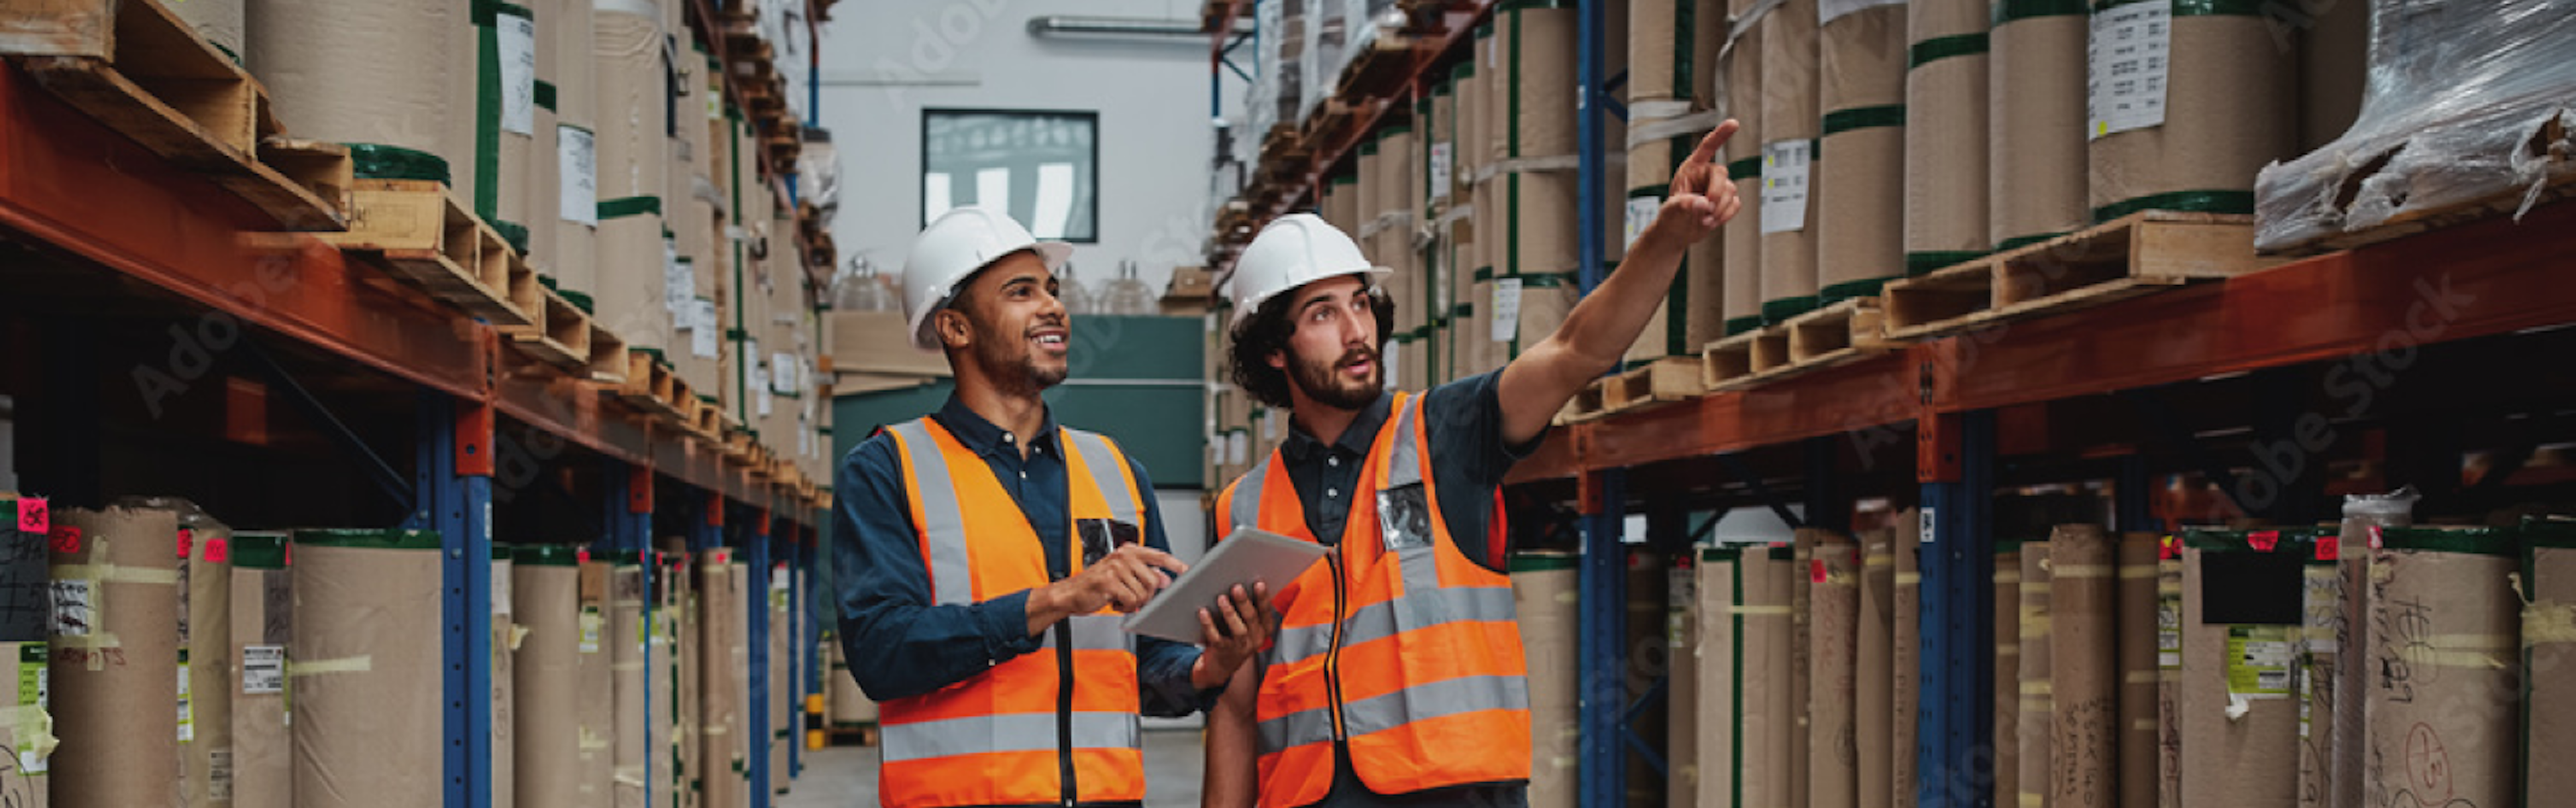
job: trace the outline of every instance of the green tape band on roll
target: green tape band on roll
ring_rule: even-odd
[[[536,106],[552,112],[559,111],[558,102],[558,90],[556,85],[548,81],[538,80],[533,83],[533,102]]]
[[[1739,180],[1759,177],[1761,172],[1762,158],[1757,155],[1728,163],[1726,167],[1730,179]]]
[[[1858,129],[1888,127],[1903,127],[1906,122],[1906,107],[1901,104],[1854,108],[1829,112],[1822,116],[1820,138]]]
[[[1939,37],[1912,44],[1910,48],[1909,69],[1919,68],[1928,63],[1954,57],[1984,54],[1990,51],[1990,36],[1984,32]]]
[[[284,534],[270,533],[244,532],[235,534],[230,541],[231,562],[237,567],[263,569],[285,569],[287,565],[287,538]]]
[[[2270,4],[2267,0],[2172,0],[2171,14],[2176,17],[2197,16],[2234,16],[2257,17],[2266,15],[2265,7]],[[2105,11],[2122,6],[2146,2],[2150,0],[2094,0],[2092,9],[2097,12]]]
[[[242,66],[242,59],[238,54],[218,43],[209,42],[217,51],[236,66]]]
[[[1762,318],[1760,314],[1726,319],[1722,329],[1722,334],[1729,337],[1760,329],[1763,325]]]
[[[647,214],[658,215],[662,214],[662,204],[659,197],[651,196],[636,196],[602,200],[597,205],[597,217],[602,220],[607,220]],[[672,236],[666,231],[665,238]]]
[[[1374,138],[1369,140],[1364,140],[1359,146],[1358,151],[1361,156],[1377,156],[1380,152],[1380,145]]]
[[[1462,82],[1476,75],[1476,61],[1471,58],[1461,61],[1451,69],[1450,77],[1453,81]]]
[[[1493,280],[1496,272],[1492,266],[1478,268],[1472,272],[1472,276],[1473,280],[1479,282],[1487,282]]]
[[[1412,128],[1410,124],[1401,123],[1389,125],[1381,129],[1375,137],[1381,141],[1399,135],[1411,134]]]
[[[1690,0],[1674,0],[1673,29],[1675,36],[1672,86],[1677,96],[1689,97],[1696,69],[1695,63],[1697,2]]]
[[[452,185],[448,164],[443,158],[424,152],[390,145],[351,143],[345,145],[349,148],[355,177],[366,179],[431,181]]]
[[[1909,277],[1925,275],[1943,268],[1983,257],[1991,253],[1976,251],[1927,251],[1908,253],[1906,257],[1906,272]]]
[[[2186,530],[2182,537],[2183,546],[2209,552],[2281,552],[2308,556],[2313,542],[2319,535],[2331,535],[2337,531],[2332,528],[2322,528],[2296,528],[2247,530]],[[2253,539],[2259,534],[2268,534],[2270,540],[2278,543],[2270,551],[2256,547]]]
[[[2096,222],[2105,222],[2144,210],[2168,210],[2209,213],[2250,215],[2254,213],[2255,195],[2250,191],[2214,190],[2200,190],[2164,193],[2135,198],[2094,209],[2093,215]]]
[[[314,529],[294,531],[292,543],[345,548],[413,550],[441,550],[441,535],[435,531],[421,530]]]
[[[526,226],[518,223],[501,220],[492,220],[491,226],[513,250],[523,256],[528,254],[530,233]]]
[[[523,545],[511,548],[511,559],[514,563],[561,567],[578,566],[583,548],[570,545]]]
[[[560,292],[560,281],[551,274],[542,273],[538,273],[538,281],[542,287],[549,291]]]
[[[1767,325],[1777,325],[1795,317],[1818,309],[1822,304],[1820,296],[1800,296],[1766,301],[1761,306],[1761,316]]]
[[[1646,187],[1630,189],[1625,196],[1629,199],[1660,198],[1665,194],[1670,186],[1664,185]]]
[[[2419,527],[2385,527],[2380,529],[2382,547],[2396,549],[2509,557],[2518,556],[2520,548],[2511,531],[2489,528],[2454,530]]]
[[[1334,186],[1351,186],[1356,185],[1358,178],[1355,174],[1344,174],[1335,176],[1330,180],[1330,184]]]
[[[476,117],[475,150],[472,161],[475,182],[473,208],[476,215],[488,222],[496,217],[499,194],[498,166],[501,111],[500,62],[497,16],[504,13],[532,19],[533,15],[526,8],[488,0],[475,0],[472,11],[477,29]]]
[[[2054,239],[2067,234],[2068,230],[2052,232],[2016,237],[2007,239],[1998,244],[1996,252],[2005,252]]]
[[[1700,561],[1732,561],[1737,559],[1740,554],[1740,549],[1733,547],[1701,547],[1698,556]]]
[[[1519,279],[1523,288],[1562,288],[1579,285],[1579,279],[1575,273],[1540,273],[1508,275],[1504,277]]]
[[[1855,298],[1878,296],[1885,285],[1901,278],[1897,276],[1888,276],[1844,282],[1825,287],[1820,294],[1820,307]]]
[[[1507,81],[1507,117],[1501,122],[1507,134],[1507,157],[1517,158],[1522,156],[1520,119],[1522,88],[1522,32],[1525,27],[1515,21],[1508,43],[1508,60],[1503,65]],[[1510,222],[1518,222],[1518,185],[1516,174],[1514,181],[1510,183]],[[1517,239],[1507,237],[1507,248],[1513,261],[1513,266],[1517,266]],[[1509,8],[1497,10],[1497,20],[1501,14]]]
[[[2052,16],[2089,16],[2091,9],[2088,0],[1996,0],[1992,8],[1992,24],[1997,27],[2013,21]]]
[[[2576,549],[2576,524],[2562,520],[2526,518],[2521,529],[2524,544],[2529,548]]]
[[[563,290],[558,293],[569,303],[586,314],[595,315],[595,304],[592,296],[584,292],[569,290]]]
[[[1525,552],[1513,554],[1508,560],[1508,571],[1513,572],[1528,572],[1566,570],[1575,569],[1579,560],[1575,555],[1560,553],[1543,553]]]

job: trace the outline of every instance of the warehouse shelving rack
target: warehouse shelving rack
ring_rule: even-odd
[[[2417,485],[2429,516],[2481,513],[2535,488],[2563,495],[2576,480],[2567,464],[2534,464],[2542,446],[2576,439],[2576,373],[2536,360],[2576,349],[2576,205],[2559,205],[2298,260],[2251,274],[1914,344],[1813,374],[1559,427],[1509,478],[1515,502],[1572,503],[1580,533],[1580,727],[1582,744],[1578,803],[1586,808],[1627,805],[1625,749],[1662,770],[1658,747],[1627,728],[1664,690],[1659,682],[1633,703],[1626,687],[1626,543],[1684,544],[1690,509],[1766,505],[1788,523],[1848,530],[1855,501],[1880,496],[1920,506],[1923,580],[1917,803],[1925,808],[1993,808],[1997,803],[1986,762],[1992,736],[1992,550],[2004,526],[1999,492],[2043,483],[2108,482],[2110,522],[2120,530],[2163,530],[2237,513],[2283,525],[2333,517],[2329,496]],[[1268,219],[1309,205],[1314,181],[1342,159],[1353,141],[1309,145],[1285,187],[1246,198],[1251,216],[1211,245],[1211,265],[1221,276],[1238,245]],[[1603,72],[1603,4],[1582,2],[1578,48],[1580,107],[1617,115]],[[1600,115],[1579,118],[1581,210],[1600,210],[1605,148]],[[1393,99],[1349,99],[1356,108],[1407,109],[1432,61],[1446,61],[1454,40],[1429,46]],[[1597,216],[1580,223],[1583,289],[1596,286],[1605,235]],[[1210,1],[1213,66],[1222,62],[1239,1]],[[1622,536],[1629,513],[1647,514],[1650,537]],[[1492,3],[1427,4],[1481,18]],[[2296,463],[2272,464],[2264,452],[2288,446]]]
[[[748,720],[753,807],[770,805],[767,696],[773,686],[818,685],[810,662],[814,624],[793,571],[810,567],[829,496],[810,497],[728,460],[721,445],[627,410],[585,378],[576,378],[511,351],[493,324],[465,317],[310,236],[273,230],[259,211],[54,98],[16,66],[0,67],[0,295],[14,304],[0,328],[16,358],[20,443],[45,461],[22,470],[31,487],[62,507],[99,507],[110,497],[97,455],[115,430],[114,440],[208,446],[202,431],[260,449],[226,450],[228,459],[335,467],[363,494],[370,482],[386,502],[275,502],[294,498],[238,473],[208,489],[256,493],[253,519],[325,519],[379,513],[405,527],[437,529],[443,550],[444,805],[461,808],[490,805],[490,564],[496,518],[597,537],[588,549],[598,558],[649,560],[652,537],[682,534],[693,552],[737,552],[762,584],[748,605],[752,699]],[[223,425],[111,422],[110,411],[132,405],[103,398],[110,384],[138,383],[152,371],[180,386],[171,395],[220,396],[224,406],[260,416]],[[189,361],[155,369],[153,351],[170,347],[128,328],[139,323],[196,330]],[[305,416],[290,446],[273,445],[265,425],[269,398],[282,399]],[[769,683],[767,634],[774,629],[810,639],[788,643],[795,683]],[[767,577],[783,570],[794,607],[787,625],[772,627]],[[707,0],[692,6],[697,37],[708,38],[706,20],[716,19]],[[779,171],[769,173],[772,193],[791,192]],[[227,377],[255,382],[216,394]],[[809,5],[810,20],[829,7],[828,0]],[[801,767],[801,750],[790,742],[791,765]],[[135,359],[130,383],[118,360]]]

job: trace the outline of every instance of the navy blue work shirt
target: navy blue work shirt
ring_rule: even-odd
[[[926,694],[971,678],[1000,663],[1039,649],[1044,637],[1027,632],[1027,590],[968,605],[934,605],[897,448],[891,435],[877,434],[852,451],[836,470],[832,562],[838,597],[840,639],[851,673],[867,696],[879,702]],[[1011,496],[1040,539],[1052,579],[1068,577],[1069,486],[1057,428],[1050,411],[1024,459],[1012,434],[982,418],[954,397],[930,417],[987,462],[995,478]],[[1185,716],[1211,703],[1221,689],[1194,690],[1190,674],[1201,651],[1194,646],[1141,636],[1137,640],[1142,714],[1161,717]],[[1144,510],[1143,540],[1152,548],[1169,552],[1164,523],[1145,468],[1131,456],[1129,462]]]

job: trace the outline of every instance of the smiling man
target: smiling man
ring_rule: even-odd
[[[1053,272],[1071,252],[1067,244],[1038,242],[1004,213],[968,206],[940,215],[916,240],[904,270],[904,302],[914,347],[944,353],[957,382],[954,396],[934,415],[887,427],[855,449],[839,468],[832,549],[844,649],[857,684],[881,706],[880,803],[888,808],[964,808],[968,806],[1138,806],[1145,794],[1138,715],[1184,716],[1210,703],[1269,632],[1266,592],[1237,590],[1201,616],[1204,649],[1123,633],[1117,614],[1138,609],[1185,566],[1167,554],[1164,527],[1146,471],[1104,436],[1056,425],[1039,393],[1067,378],[1070,324]]]
[[[1739,126],[1728,120],[1708,135],[1675,173],[1665,203],[1616,270],[1570,311],[1560,328],[1497,372],[1457,380],[1418,395],[1384,390],[1381,354],[1393,305],[1374,281],[1389,271],[1370,262],[1348,236],[1310,214],[1289,215],[1266,227],[1240,255],[1231,283],[1234,317],[1231,375],[1254,400],[1291,410],[1292,435],[1269,459],[1228,487],[1217,503],[1220,537],[1247,526],[1336,546],[1339,552],[1276,591],[1277,641],[1241,670],[1210,713],[1203,804],[1209,808],[1367,808],[1526,805],[1533,751],[1524,660],[1505,563],[1499,489],[1506,470],[1534,449],[1557,410],[1590,380],[1613,368],[1662,302],[1687,249],[1737,214],[1735,187],[1711,158]]]

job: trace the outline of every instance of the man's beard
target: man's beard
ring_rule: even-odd
[[[1046,367],[1040,364],[1037,352],[1028,348],[1025,335],[1019,335],[1019,355],[1011,355],[1009,344],[994,338],[979,338],[975,348],[976,360],[986,371],[987,377],[1010,392],[1035,394],[1061,383],[1067,378],[1069,366]]]
[[[1349,351],[1331,360],[1319,361],[1300,360],[1294,364],[1293,381],[1308,397],[1324,405],[1344,410],[1357,410],[1375,401],[1383,392],[1383,364],[1376,361],[1380,353],[1373,349],[1362,348]],[[1371,365],[1366,383],[1355,388],[1346,385],[1340,369],[1360,360],[1369,360]]]

